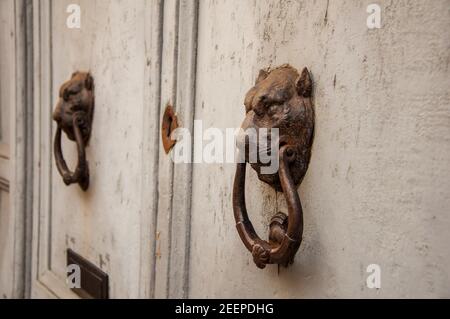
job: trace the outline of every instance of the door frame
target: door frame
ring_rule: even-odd
[[[192,162],[174,164],[170,154],[165,153],[161,139],[159,139],[158,156],[158,194],[156,212],[156,232],[154,298],[188,298],[190,250],[191,197],[192,171],[193,166]],[[195,96],[198,18],[199,10],[199,0],[164,0],[162,4],[162,13],[161,42],[162,46],[159,112],[159,123],[162,123],[162,118],[167,104],[173,105],[180,126],[193,132],[195,104]]]
[[[33,127],[32,123],[33,105],[32,60],[33,56],[32,27],[32,5],[31,0],[14,1],[14,47],[10,49],[13,51],[14,65],[13,74],[11,74],[11,83],[15,84],[14,96],[11,101],[10,118],[10,146],[1,148],[8,154],[10,171],[9,181],[2,180],[0,187],[9,192],[11,217],[14,229],[13,234],[13,268],[11,273],[13,285],[12,298],[26,298],[30,296],[31,261],[31,248],[32,206],[33,194],[32,181],[33,177],[31,156],[33,151]]]

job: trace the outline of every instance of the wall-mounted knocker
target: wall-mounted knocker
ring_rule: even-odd
[[[53,114],[53,118],[57,123],[57,128],[54,141],[54,151],[57,168],[65,184],[69,185],[73,183],[78,183],[82,190],[87,190],[89,183],[89,171],[88,164],[86,160],[85,147],[87,146],[91,133],[94,108],[94,82],[92,77],[88,72],[77,72],[73,73],[71,79],[62,85],[59,92],[59,99]],[[78,154],[78,161],[74,172],[70,171],[62,154],[61,141],[61,131],[64,131],[69,139],[76,142]]]
[[[266,165],[259,160],[249,164],[257,172],[259,179],[271,185],[275,190],[283,192],[287,203],[288,215],[280,212],[272,217],[269,227],[269,241],[262,240],[256,233],[247,213],[245,199],[245,182],[246,162],[237,165],[233,191],[233,207],[236,226],[241,239],[248,250],[252,253],[253,259],[257,267],[263,268],[268,264],[279,264],[286,266],[292,263],[295,255],[301,244],[303,229],[303,212],[297,189],[305,174],[310,160],[314,129],[314,110],[311,98],[312,88],[312,81],[308,71],[305,67],[300,75],[297,70],[287,64],[274,69],[260,72],[254,87],[249,90],[245,98],[246,117],[241,127],[244,132],[250,128],[255,129],[258,136],[260,128],[279,128],[279,167],[277,172],[273,174],[263,174],[261,168]],[[252,148],[251,139],[245,138],[237,148],[245,151],[245,158],[248,163],[248,150]]]

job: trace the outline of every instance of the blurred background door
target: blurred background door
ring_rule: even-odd
[[[159,78],[157,54],[158,42],[157,31],[159,10],[156,1],[74,1],[70,0],[58,1],[33,1],[34,53],[35,150],[34,155],[33,251],[32,297],[77,298],[66,283],[68,249],[72,250],[109,276],[109,298],[127,298],[152,297],[154,227],[152,206],[155,201],[154,150],[158,127],[157,99]],[[66,186],[56,168],[52,146],[56,127],[51,115],[57,101],[60,86],[77,70],[90,72],[94,79],[95,91],[95,106],[91,137],[86,152],[90,173],[90,185],[85,193],[75,184]],[[63,152],[69,167],[74,168],[77,156],[75,144],[63,135]]]

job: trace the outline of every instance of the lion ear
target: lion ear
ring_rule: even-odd
[[[87,73],[87,75],[85,81],[85,86],[88,90],[92,90],[93,83],[93,79],[91,75],[89,74],[91,73]]]
[[[266,78],[267,78],[267,77],[269,73],[268,71],[261,69],[259,72],[258,76],[255,82],[255,86],[257,84]]]
[[[300,96],[307,97],[311,97],[312,90],[313,86],[310,74],[307,68],[305,67],[302,71],[301,75],[296,84],[297,92]]]

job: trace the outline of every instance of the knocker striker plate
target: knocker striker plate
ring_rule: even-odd
[[[178,127],[178,121],[177,117],[173,108],[170,104],[167,104],[162,120],[161,131],[162,144],[166,154],[168,154],[171,149],[175,144],[176,140],[172,139],[172,134]]]

